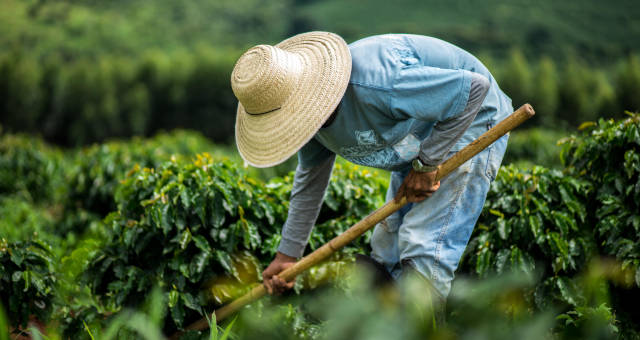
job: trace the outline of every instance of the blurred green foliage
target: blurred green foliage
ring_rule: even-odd
[[[182,52],[165,53],[149,52],[135,59],[105,56],[95,61],[60,62],[57,58],[46,58],[43,62],[25,52],[0,55],[0,122],[7,131],[25,131],[38,134],[50,141],[64,145],[80,145],[115,137],[152,134],[159,130],[170,130],[181,127],[199,130],[217,142],[229,143],[233,141],[236,102],[229,85],[229,77],[238,51],[224,52],[202,47],[192,53]],[[609,113],[640,109],[636,94],[640,92],[640,63],[637,54],[621,60],[612,69],[594,69],[576,58],[570,58],[561,64],[544,57],[538,62],[530,62],[517,50],[513,50],[503,64],[484,59],[495,66],[491,67],[502,89],[512,98],[515,108],[529,101],[538,113],[526,126],[559,129],[575,128],[581,121],[597,119],[599,111]]]
[[[177,3],[169,0],[141,1],[5,0],[0,6],[0,122],[8,132],[24,131],[37,134],[60,145],[73,146],[119,137],[138,135],[149,136],[162,129],[186,128],[197,129],[216,142],[230,143],[233,139],[236,102],[229,85],[229,76],[235,61],[243,50],[254,44],[275,43],[295,33],[317,29],[338,32],[349,42],[371,34],[401,32],[431,35],[453,42],[479,56],[490,68],[504,91],[513,98],[514,107],[530,101],[539,113],[526,125],[568,129],[584,121],[626,110],[640,110],[640,61],[635,37],[640,34],[640,27],[633,18],[638,17],[640,8],[628,0],[616,0],[614,5],[590,0],[582,3],[534,2],[519,0],[475,3],[435,0],[424,1],[408,0],[393,4],[378,0],[369,0],[346,6],[340,1],[289,0],[193,1]]]
[[[507,149],[503,159],[503,164],[515,164],[522,168],[538,165],[550,168],[561,169],[562,165],[560,157],[561,147],[557,145],[558,141],[566,136],[566,132],[558,130],[538,128],[532,128],[530,129],[517,129],[511,132],[509,137]]]
[[[638,96],[638,90],[640,87],[640,56],[636,55],[631,55],[627,57],[626,61],[619,64],[616,76],[616,85],[615,87],[616,95],[620,102],[629,104],[625,105],[630,110],[635,111],[639,111],[640,103],[640,96]]]
[[[5,0],[0,5],[0,49],[7,50],[19,47],[38,55],[58,54],[65,59],[110,54],[133,56],[150,49],[164,50],[192,49],[199,45],[245,47],[261,43],[274,43],[296,33],[312,30],[328,30],[343,35],[348,42],[368,35],[392,32],[403,32],[438,36],[467,48],[473,53],[487,52],[502,58],[512,48],[522,49],[528,57],[546,54],[556,59],[571,51],[591,61],[606,62],[608,58],[620,58],[630,51],[638,51],[637,39],[640,34],[640,26],[635,19],[640,15],[640,8],[631,0],[617,0],[604,4],[595,0],[567,2],[512,0],[508,1],[490,0],[482,2],[431,0],[424,1],[408,0],[392,3],[379,0],[361,1],[347,5],[340,1],[288,0],[198,0],[183,2],[164,0],[147,1],[43,0]]]
[[[31,201],[27,200],[23,197],[14,195],[8,196],[0,195],[0,236],[10,242],[28,240],[37,237],[39,233],[52,233],[55,219],[51,212],[44,208],[34,205]]]
[[[169,0],[142,1],[109,0],[105,1],[85,0],[4,0],[0,5],[0,49],[5,51],[17,48],[28,51],[36,56],[58,55],[65,60],[89,57],[93,58],[107,54],[129,57],[136,56],[149,50],[168,51],[185,48],[192,50],[202,45],[222,47],[243,47],[253,42],[268,40],[275,41],[287,34],[288,26],[287,18],[289,1],[283,0],[264,1],[260,0],[199,0],[184,2],[177,2]]]
[[[7,308],[9,325],[25,327],[32,316],[41,320],[48,320],[53,310],[52,302],[54,298],[56,277],[54,270],[54,258],[50,247],[45,243],[36,240],[25,242],[18,241],[9,243],[5,238],[0,238],[0,288],[0,305]]]
[[[135,168],[155,167],[174,158],[182,158],[189,159],[198,153],[214,150],[215,145],[198,133],[179,130],[175,130],[170,133],[159,134],[149,139],[135,138],[125,141],[112,141],[100,144],[95,144],[80,149],[74,155],[73,165],[69,171],[68,180],[68,203],[70,207],[83,209],[105,217],[109,212],[117,210],[114,198],[115,189],[124,178],[128,172]]]
[[[63,165],[63,156],[61,151],[46,144],[40,139],[25,135],[0,134],[0,195],[18,194],[34,202],[41,202],[49,200],[56,200],[60,195],[60,191],[64,189],[62,163]]]
[[[197,133],[179,131],[150,138],[116,141],[74,150],[61,150],[25,135],[1,135],[0,174],[4,186],[0,196],[0,264],[5,275],[0,275],[0,295],[11,325],[25,324],[31,314],[58,330],[65,338],[90,338],[90,334],[169,334],[242,293],[259,279],[260,270],[272,259],[286,214],[293,177],[291,173],[262,182],[255,174],[233,164],[239,157],[220,150]],[[233,329],[244,338],[275,336],[305,338],[370,338],[401,334],[407,338],[431,336],[473,338],[526,336],[574,339],[593,338],[638,338],[636,302],[640,295],[639,208],[640,178],[640,120],[636,113],[623,120],[602,120],[583,124],[580,132],[561,141],[563,168],[523,167],[526,156],[556,164],[555,156],[535,152],[549,140],[557,140],[557,133],[544,130],[515,131],[510,138],[518,165],[504,166],[492,186],[486,204],[460,266],[448,308],[449,323],[442,328],[425,327],[432,313],[411,287],[405,293],[417,309],[406,302],[398,304],[393,295],[368,292],[336,282],[344,290],[323,295],[323,289],[307,293],[336,277],[341,277],[351,262],[350,253],[369,251],[367,234],[330,261],[311,270],[297,284],[306,294],[272,300],[277,304],[291,303],[292,307],[268,308],[268,303],[256,305],[255,314],[242,315]],[[312,251],[381,205],[387,183],[386,174],[337,161],[321,213],[306,251]],[[149,307],[149,293],[157,286],[168,312]],[[211,149],[215,156],[193,154]],[[20,304],[6,300],[15,295]],[[186,334],[199,338],[209,334]]]
[[[640,216],[640,114],[629,114],[629,118],[617,121],[600,119],[597,124],[588,125],[582,134],[564,139],[562,158],[574,177],[593,182],[594,189],[591,195],[589,207],[591,211],[595,210],[594,229],[596,239],[607,255],[612,256],[621,262],[622,268],[630,270],[630,276],[626,278],[626,284],[640,286]]]
[[[63,62],[54,56],[39,62],[37,57],[29,54],[25,51],[0,55],[0,122],[8,131],[26,131],[40,135],[59,144],[74,146],[112,138],[136,135],[149,135],[163,129],[174,129],[178,127],[197,129],[218,141],[229,142],[233,135],[236,102],[229,85],[230,72],[237,53],[226,53],[208,48],[203,48],[191,53],[173,53],[148,52],[138,58],[102,57],[97,60],[82,60],[74,62]]]
[[[347,4],[338,0],[317,1],[311,0],[298,0],[297,12],[300,30],[318,29],[338,32],[349,42],[373,34],[406,32],[440,37],[461,46],[475,54],[486,53],[502,59],[513,48],[522,50],[526,56],[537,58],[542,55],[547,55],[558,61],[569,53],[578,54],[590,62],[607,64],[613,58],[621,58],[629,52],[638,51],[637,41],[640,34],[640,25],[635,18],[640,17],[640,8],[633,0],[616,0],[605,4],[596,0],[573,2],[510,0],[467,1],[463,0],[403,0],[392,2],[381,0],[368,0]]]
[[[604,297],[595,298],[591,305],[570,310],[556,317],[556,310],[536,311],[531,300],[527,300],[527,294],[533,287],[533,277],[517,273],[482,280],[474,279],[457,279],[446,304],[450,315],[445,324],[433,326],[432,320],[433,312],[427,286],[424,281],[407,279],[400,281],[397,288],[384,290],[372,290],[367,282],[369,278],[352,271],[342,282],[338,289],[325,289],[304,296],[279,298],[256,303],[240,315],[233,330],[243,339],[387,339],[391,338],[412,339],[508,339],[518,338],[529,339],[551,338],[558,339],[611,339],[620,335],[615,314],[608,305],[608,299]],[[579,280],[584,286],[598,286],[606,281],[601,277],[585,277]]]
[[[525,127],[539,126],[556,130],[575,128],[584,121],[597,119],[600,114],[610,115],[627,110],[639,110],[638,103],[623,94],[631,88],[637,93],[640,89],[640,78],[636,78],[640,73],[628,73],[630,69],[635,69],[637,56],[618,60],[608,68],[595,68],[572,56],[563,62],[555,62],[545,57],[532,61],[525,58],[518,50],[513,50],[502,67],[498,64],[492,71],[496,77],[500,86],[513,101],[514,109],[527,102],[532,104],[537,114],[529,121],[525,123]]]

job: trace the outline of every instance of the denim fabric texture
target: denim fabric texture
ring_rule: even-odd
[[[431,197],[421,202],[408,204],[376,226],[371,239],[372,257],[384,265],[394,278],[399,278],[402,274],[402,262],[411,261],[415,270],[427,277],[442,296],[448,296],[457,266],[483,207],[490,184],[495,178],[507,146],[508,135],[505,135],[441,180],[441,186]],[[391,201],[409,171],[392,172],[386,199]],[[479,126],[472,127],[476,133],[489,129],[492,125],[487,123],[484,129]]]
[[[461,114],[467,104],[473,73],[481,75],[489,81],[490,87],[474,122],[488,123],[500,120],[511,113],[511,100],[503,93],[487,68],[475,57],[462,49],[444,41],[431,37],[403,34],[389,34],[364,38],[349,45],[352,58],[352,74],[334,121],[329,127],[323,128],[298,152],[299,164],[304,168],[310,168],[320,163],[332,154],[336,154],[353,163],[393,171],[401,171],[407,169],[420,152],[422,141],[432,134],[435,124]],[[451,150],[456,151],[473,141],[472,134],[464,133]],[[424,153],[429,154],[429,146],[425,145]]]

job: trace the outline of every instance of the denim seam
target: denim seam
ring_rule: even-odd
[[[353,85],[355,85],[363,87],[370,89],[378,90],[386,92],[390,92],[393,90],[392,88],[379,86],[369,84],[361,82],[355,81],[350,81],[349,83]]]
[[[489,181],[493,181],[492,176],[489,174],[490,170],[490,166],[492,159],[491,160],[494,149],[493,151],[494,148],[492,144],[488,149],[488,153],[486,162],[485,167],[484,175]]]
[[[494,180],[493,179],[491,175],[489,174],[490,170],[490,165],[492,161],[492,156],[494,152],[495,144],[500,140],[498,139],[487,148],[487,153],[488,151],[485,167],[484,175],[490,182]],[[488,122],[487,125],[487,129],[490,130],[493,126],[492,122]]]
[[[459,186],[461,187],[456,191],[456,196],[454,200],[454,204],[451,204],[450,208],[447,214],[445,223],[442,228],[436,244],[436,248],[434,266],[434,272],[431,274],[434,276],[434,280],[438,280],[438,275],[440,260],[440,252],[442,245],[443,240],[453,215],[455,208],[459,203],[460,198],[463,190],[459,189],[463,186]],[[468,183],[464,183],[465,185]]]
[[[397,119],[396,118],[391,111],[392,104],[393,100],[393,88],[391,87],[385,87],[373,85],[357,81],[351,81],[348,83],[354,86],[358,86],[369,89],[377,91],[386,92],[388,97],[387,100],[387,105],[386,109],[389,116],[395,119]]]

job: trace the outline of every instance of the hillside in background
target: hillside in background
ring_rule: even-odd
[[[483,1],[457,0],[358,0],[345,2],[336,0],[196,0],[179,2],[167,0],[144,1],[138,0],[79,1],[69,0],[3,0],[0,4],[0,50],[20,48],[39,54],[59,53],[68,58],[109,53],[131,55],[150,49],[191,49],[201,46],[245,48],[258,43],[274,43],[292,34],[310,30],[328,30],[341,34],[349,42],[368,35],[390,32],[405,32],[436,36],[455,43],[474,53],[488,53],[499,58],[504,57],[510,48],[522,49],[528,57],[547,55],[556,58],[572,53],[592,62],[605,63],[610,58],[617,59],[640,48],[640,6],[637,1],[629,0],[598,1],[594,0],[572,1],[489,0]]]
[[[260,40],[275,40],[286,35],[288,23],[280,17],[289,10],[286,1],[278,0],[269,1],[255,0],[203,0],[181,1],[162,0],[146,1],[107,0],[103,1],[93,0],[80,1],[70,0],[1,0],[0,5],[0,52],[15,49],[27,50],[36,55],[43,56],[58,54],[68,60],[83,57],[94,57],[108,55],[138,55],[151,49],[160,50],[166,53],[176,50],[192,50],[201,46],[218,48],[244,46]]]
[[[497,57],[504,57],[510,48],[521,48],[530,57],[549,55],[556,58],[572,52],[592,62],[606,63],[608,58],[617,58],[640,48],[640,3],[632,0],[599,1],[595,0],[569,1],[493,0],[478,1],[464,0],[359,0],[346,2],[337,0],[303,1],[298,13],[299,30],[316,29],[334,31],[344,36],[348,42],[368,35],[390,32],[408,32],[435,36],[452,42],[474,53],[488,52]]]

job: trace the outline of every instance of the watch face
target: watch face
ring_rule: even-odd
[[[419,159],[417,158],[412,161],[412,166],[415,171],[422,171],[423,165]]]

